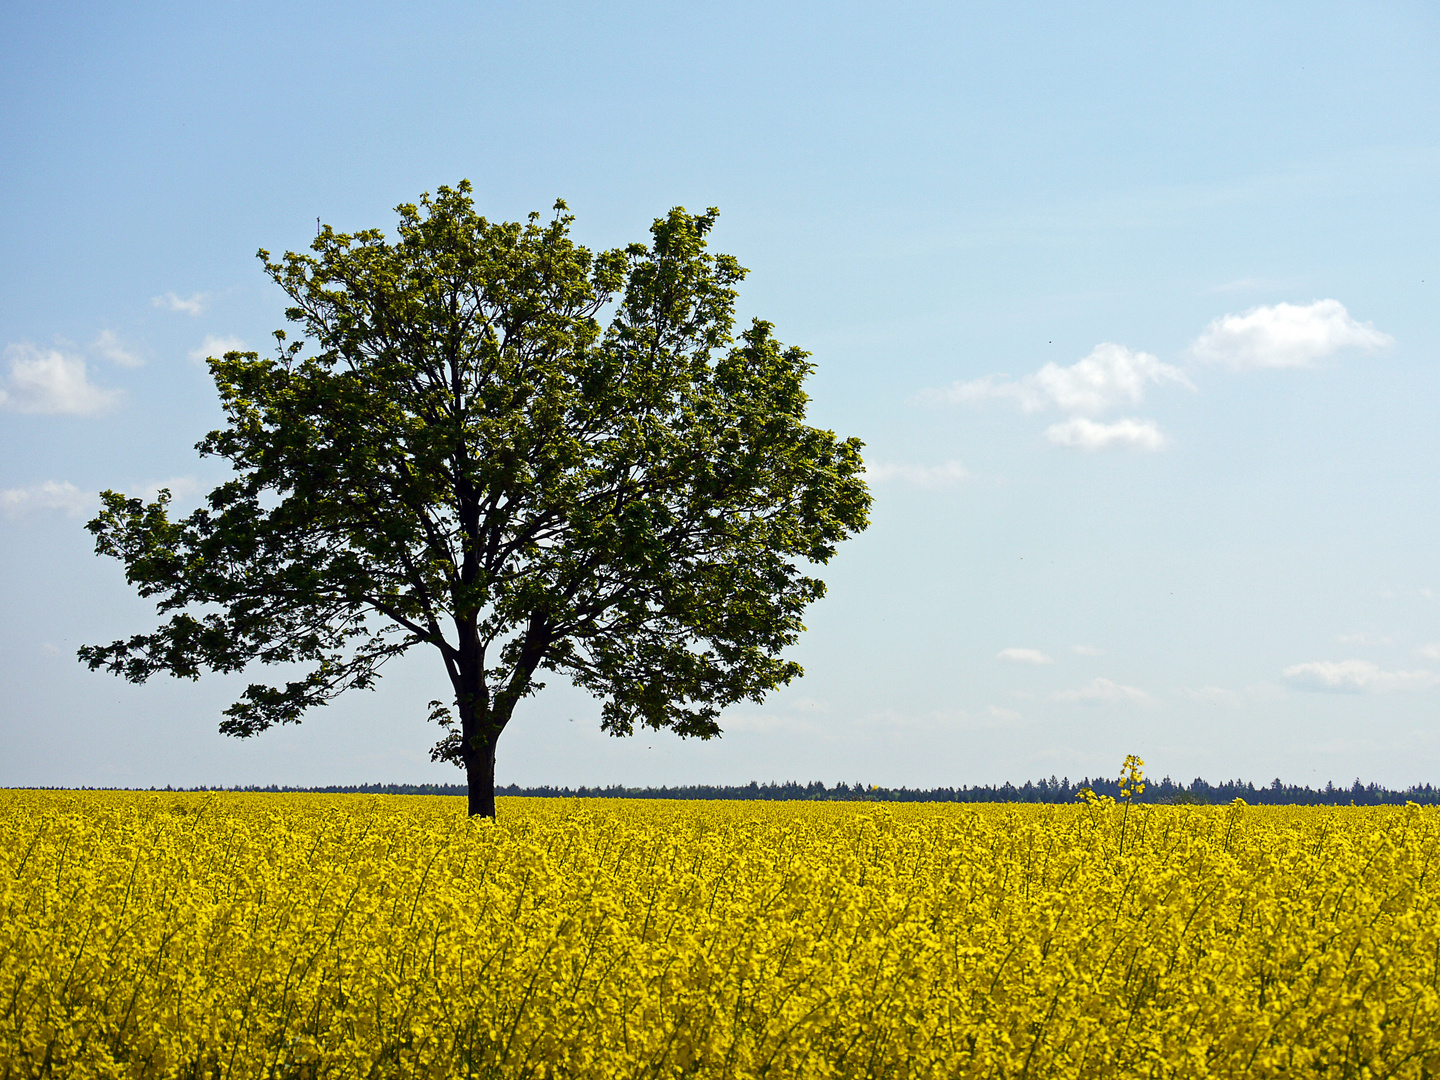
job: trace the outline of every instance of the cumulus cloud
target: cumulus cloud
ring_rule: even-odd
[[[1253,308],[1241,315],[1226,314],[1212,321],[1191,348],[1196,358],[1240,370],[1260,368],[1304,368],[1345,348],[1358,348],[1369,351],[1391,344],[1394,339],[1368,322],[1360,324],[1337,299],[1323,299],[1304,305],[1284,303]]]
[[[130,368],[142,366],[144,361],[122,345],[113,331],[107,329],[101,332],[92,347],[97,352],[106,359],[120,366]]]
[[[1418,651],[1419,655],[1430,660],[1440,660],[1440,642],[1434,642],[1421,647]]]
[[[84,492],[71,483],[65,482],[47,481],[24,488],[0,489],[0,514],[11,520],[23,520],[44,514],[55,513],[74,518],[84,516],[99,500],[91,493]]]
[[[1122,685],[1105,678],[1097,678],[1083,688],[1058,692],[1052,695],[1052,700],[1057,702],[1095,705],[1128,703],[1143,704],[1154,704],[1155,700],[1151,695],[1138,688]]]
[[[1003,649],[995,656],[998,659],[1010,662],[1037,665],[1049,664],[1053,662],[1050,656],[1037,649],[1012,647]]]
[[[1400,671],[1385,671],[1373,662],[1355,659],[1340,661],[1316,661],[1297,664],[1284,669],[1283,676],[1292,687],[1313,691],[1347,693],[1382,692],[1430,687],[1440,683],[1440,676],[1426,670]]]
[[[1094,421],[1084,417],[1076,417],[1051,425],[1045,431],[1046,438],[1055,445],[1090,451],[1114,448],[1124,448],[1138,451],[1155,452],[1165,449],[1168,440],[1153,421],[1127,418],[1111,422]]]
[[[184,313],[194,317],[198,316],[204,312],[209,300],[208,294],[198,292],[187,298],[182,298],[172,291],[161,296],[152,297],[152,305],[172,311]]]
[[[28,487],[0,489],[0,516],[13,520],[26,520],[46,514],[59,514],[73,518],[86,516],[99,507],[100,500],[96,492],[83,490],[68,482],[45,481]],[[204,490],[200,480],[194,476],[187,475],[158,480],[148,480],[124,485],[120,489],[129,496],[140,498],[147,502],[154,502],[162,488],[170,491],[176,506],[191,502]]]
[[[244,341],[236,337],[207,334],[199,347],[190,351],[189,358],[195,362],[203,364],[210,357],[223,357],[227,352],[236,351],[244,351],[246,347]]]
[[[867,462],[865,467],[867,479],[873,482],[899,481],[908,485],[925,489],[933,489],[955,485],[969,478],[971,474],[959,461],[952,460],[940,465],[930,466],[898,463],[892,464]]]
[[[0,387],[0,406],[21,412],[43,414],[99,415],[116,407],[124,397],[124,391],[97,387],[90,382],[85,361],[78,357],[68,356],[56,349],[42,349],[30,343],[6,345],[5,355],[9,362],[9,376]]]
[[[191,474],[160,480],[145,481],[127,488],[126,493],[134,497],[143,498],[147,503],[156,501],[161,489],[169,489],[175,504],[183,504],[203,490],[200,480]]]
[[[1066,412],[1095,415],[1116,407],[1141,403],[1147,386],[1172,383],[1194,391],[1194,385],[1181,369],[1163,363],[1151,354],[1131,350],[1121,345],[1107,342],[1097,345],[1088,356],[1065,368],[1051,361],[1036,372],[1017,381],[1007,381],[1004,376],[990,376],[970,382],[958,382],[945,389],[925,391],[923,396],[930,400],[965,403],[997,398],[1014,398],[1025,412],[1031,413],[1054,407]]]
[[[1098,657],[1104,655],[1104,650],[1088,645],[1079,644],[1072,646],[1072,651],[1077,655],[1092,657]]]

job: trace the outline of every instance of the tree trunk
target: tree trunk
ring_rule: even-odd
[[[461,730],[462,756],[467,778],[469,815],[495,818],[494,785],[495,744],[499,731],[491,716],[492,704],[485,683],[485,655],[472,621],[457,618],[460,642],[452,677],[454,681]]]
[[[470,750],[465,756],[468,793],[468,812],[470,816],[482,815],[495,820],[496,815],[494,785],[495,745],[492,739],[482,747]]]

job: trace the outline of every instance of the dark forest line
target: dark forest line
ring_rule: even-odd
[[[495,795],[552,798],[612,798],[689,800],[1062,803],[1074,803],[1082,789],[1089,788],[1097,795],[1121,799],[1118,780],[1086,779],[1076,782],[1052,776],[1048,779],[1017,785],[943,787],[930,789],[894,788],[842,783],[828,786],[822,782],[751,783],[742,786],[694,785],[671,787],[525,787],[497,784]],[[1168,778],[1147,782],[1146,790],[1134,801],[1151,804],[1226,804],[1238,798],[1251,805],[1367,805],[1440,804],[1440,789],[1426,784],[1395,791],[1357,779],[1349,788],[1328,783],[1323,789],[1283,784],[1278,778],[1264,786],[1237,780],[1211,784],[1198,777],[1187,785]],[[129,789],[155,791],[425,795],[465,796],[468,788],[463,784],[375,784],[300,787],[286,785]],[[77,790],[114,790],[87,788]]]

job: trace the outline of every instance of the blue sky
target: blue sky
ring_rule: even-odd
[[[876,502],[870,531],[841,547],[796,653],[807,676],[766,703],[729,713],[721,741],[601,736],[596,702],[560,684],[527,701],[499,745],[499,782],[647,784],[799,779],[920,786],[1114,774],[1126,752],[1141,754],[1153,776],[1440,783],[1440,71],[1440,10],[1428,2],[1354,4],[238,5],[9,4],[0,9],[0,349],[0,784],[199,784],[459,780],[456,769],[429,764],[425,701],[446,693],[442,670],[428,655],[399,662],[374,693],[342,698],[301,725],[240,743],[215,732],[236,680],[126,684],[76,663],[74,649],[148,628],[154,618],[82,529],[100,490],[173,488],[189,506],[222,474],[191,448],[220,419],[202,357],[238,343],[262,350],[284,307],[253,254],[305,247],[319,218],[341,230],[394,226],[393,206],[469,177],[483,214],[512,220],[566,198],[579,241],[598,248],[638,239],[670,206],[722,209],[714,244],[751,268],[740,306],[814,354],[812,422],[863,438]]]

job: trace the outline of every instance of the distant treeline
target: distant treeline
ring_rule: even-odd
[[[705,800],[1071,803],[1082,789],[1120,799],[1118,780],[1086,779],[1077,782],[1054,778],[1017,785],[944,787],[931,789],[889,788],[841,783],[828,787],[822,782],[755,783],[742,786],[697,785],[672,787],[523,787],[516,785],[497,786],[496,795],[554,798],[615,798]],[[1427,784],[1398,791],[1356,780],[1349,788],[1329,783],[1322,789],[1283,784],[1278,778],[1264,787],[1237,780],[1212,785],[1199,777],[1187,785],[1167,778],[1148,782],[1145,792],[1135,801],[1156,804],[1224,804],[1239,798],[1253,805],[1398,805],[1410,802],[1425,805],[1440,804],[1440,790]],[[219,788],[158,789],[163,790],[462,796],[468,793],[465,784],[367,784],[302,787],[274,785]]]

